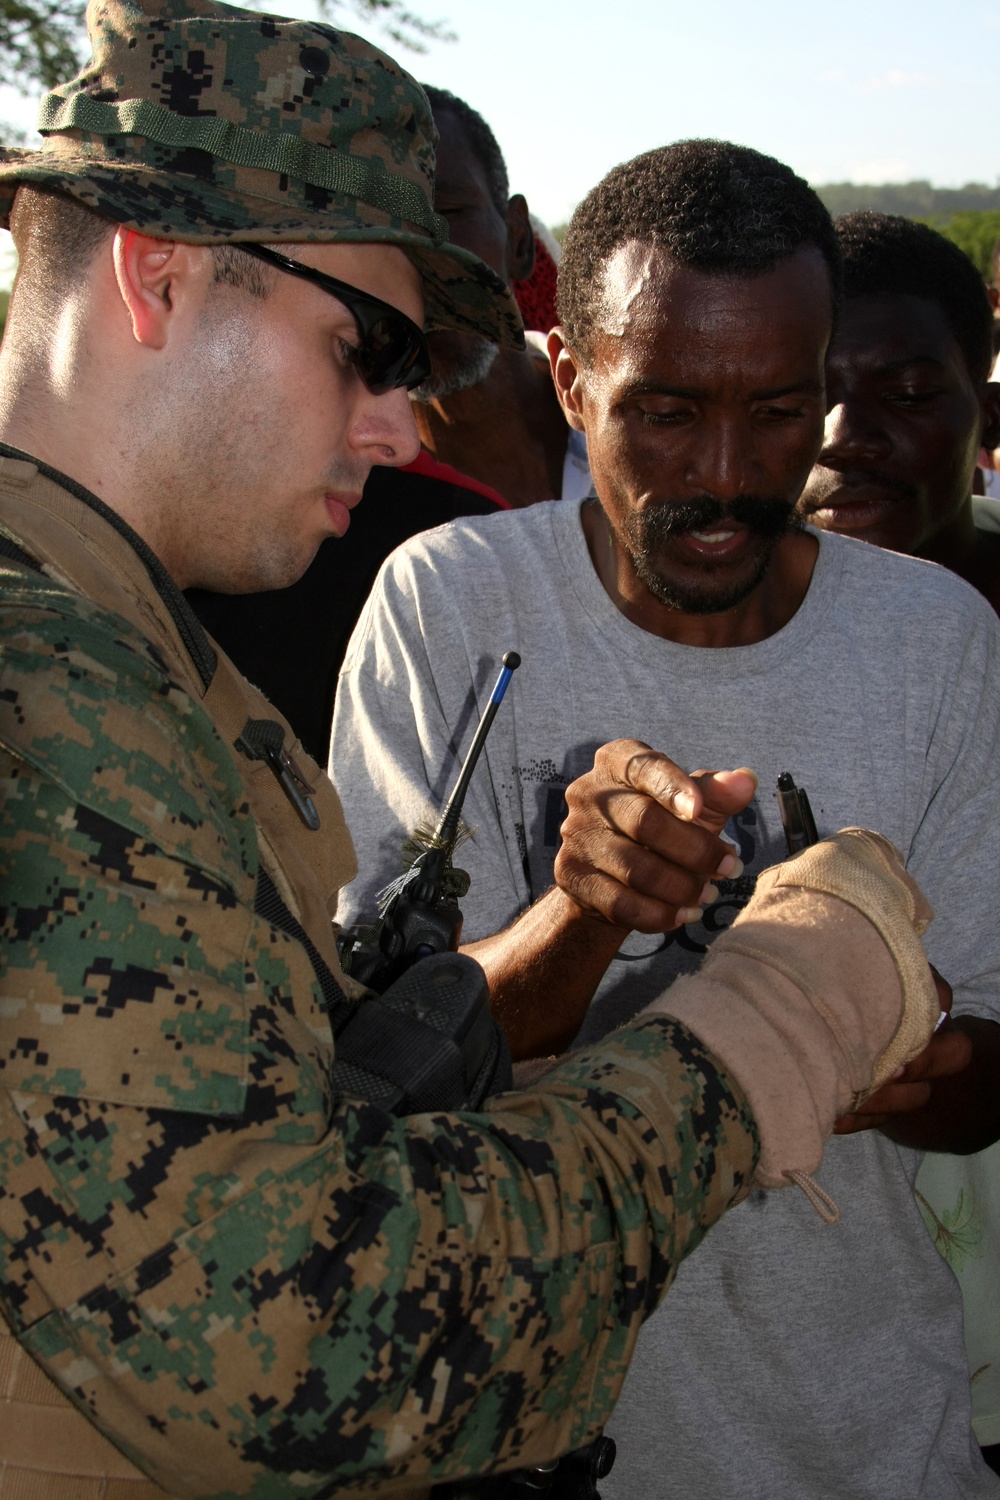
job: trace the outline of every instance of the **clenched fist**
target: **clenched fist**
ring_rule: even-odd
[[[749,804],[758,782],[751,770],[684,772],[666,756],[637,740],[613,741],[598,749],[592,770],[574,781],[566,791],[568,813],[561,829],[562,844],[554,864],[556,885],[583,911],[625,931],[664,932],[700,917],[702,907],[717,897],[711,879],[732,877],[743,869],[740,860],[718,835],[728,818]]]

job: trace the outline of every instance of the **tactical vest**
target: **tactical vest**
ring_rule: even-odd
[[[256,824],[262,864],[279,895],[347,994],[356,992],[340,970],[331,922],[339,889],[356,874],[356,864],[339,799],[329,779],[303,749],[287,722],[242,676],[203,630],[156,556],[103,503],[66,478],[0,444],[0,536],[15,545],[6,552],[15,561],[20,550],[51,577],[128,621],[160,650],[179,684],[204,708],[227,745],[235,746],[249,722],[279,724],[293,765],[301,775],[318,818],[318,829],[307,826],[298,781],[287,791],[268,758],[233,752]],[[95,1428],[21,1348],[4,1319],[0,1317],[0,1500],[164,1500],[164,1495]]]

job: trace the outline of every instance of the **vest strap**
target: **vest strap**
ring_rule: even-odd
[[[164,1500],[165,1492],[152,1483],[91,1424],[17,1342],[5,1318],[0,1316],[0,1500]]]

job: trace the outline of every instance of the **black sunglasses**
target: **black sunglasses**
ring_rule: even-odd
[[[379,395],[399,387],[411,390],[427,378],[431,371],[430,359],[422,330],[399,309],[352,286],[257,243],[238,242],[238,248],[264,262],[315,284],[341,302],[350,312],[358,329],[359,341],[350,356],[351,363],[372,394]]]

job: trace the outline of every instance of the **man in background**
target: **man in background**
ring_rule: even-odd
[[[805,518],[820,528],[935,561],[959,574],[1000,610],[1000,535],[976,527],[972,486],[979,450],[1000,444],[1000,387],[988,381],[992,364],[990,304],[979,273],[959,248],[929,227],[899,216],[862,212],[841,217],[836,226],[845,266],[845,301],[827,363],[828,413],[821,452],[804,490],[799,509]]]
[[[552,498],[578,498],[589,493],[585,443],[566,422],[554,390],[542,339],[524,357],[466,334],[440,334],[431,339],[433,375],[414,392],[415,416],[423,447],[435,457],[493,487],[514,509]],[[507,170],[499,145],[485,120],[463,100],[445,90],[429,87],[427,91],[440,137],[435,185],[435,208],[448,221],[450,239],[475,253],[510,285],[528,277],[534,260],[534,237],[524,196],[509,193]]]
[[[1000,534],[984,528],[980,507],[992,504],[970,495],[978,450],[1000,444],[1000,387],[987,381],[993,358],[991,303],[976,268],[954,244],[929,227],[898,216],[858,212],[835,221],[844,259],[845,299],[827,361],[828,413],[823,448],[804,491],[801,510],[814,525],[938,562],[966,580],[1000,611]],[[1000,1473],[1000,1304],[996,1295],[1000,1264],[1000,1147],[970,1157],[929,1152],[917,1178],[920,1202],[938,1247],[958,1277],[963,1294],[974,1430],[990,1466]]]

